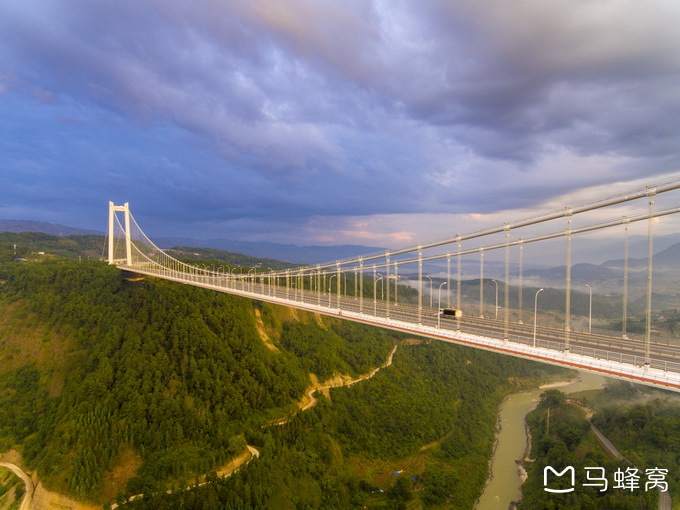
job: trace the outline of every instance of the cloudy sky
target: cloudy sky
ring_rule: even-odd
[[[35,219],[104,231],[108,201],[127,202],[148,236],[219,237],[304,244],[359,244],[398,246],[475,230],[481,221],[521,218],[529,211],[562,206],[566,197],[587,196],[590,189],[621,189],[678,178],[680,165],[680,3],[676,0],[432,0],[410,1],[388,0],[4,0],[0,5],[0,219]]]

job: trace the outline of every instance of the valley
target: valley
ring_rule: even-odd
[[[566,376],[563,369],[405,335],[309,313],[150,278],[127,280],[113,267],[94,261],[31,255],[32,261],[0,263],[0,405],[0,450],[34,476],[37,500],[80,510],[114,507],[148,509],[240,507],[289,508],[472,508],[487,480],[495,435],[498,406],[507,395]],[[677,313],[671,309],[658,313],[657,328],[673,338]],[[594,299],[595,319],[606,325],[609,307],[606,295]],[[545,306],[559,318],[560,299],[546,292]],[[463,283],[464,291],[473,294],[480,282]],[[408,287],[399,290],[408,301]],[[575,295],[575,310],[583,305]],[[74,238],[75,247],[87,240]]]

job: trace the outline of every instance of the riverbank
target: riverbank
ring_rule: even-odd
[[[527,440],[524,453],[521,459],[517,461],[518,469],[520,473],[520,488],[528,478],[527,470],[523,464],[533,462],[535,461],[529,457],[532,449],[532,439],[533,439],[530,428],[525,418],[524,427]],[[553,389],[567,386],[578,381],[579,377],[567,381],[563,381],[539,386],[540,390],[544,391],[548,389]],[[528,410],[527,414],[531,413],[536,407],[539,401],[536,401],[534,405]],[[518,501],[516,506],[519,506],[520,501]]]
[[[521,487],[528,475],[521,462],[528,456],[531,447],[526,425],[526,415],[537,406],[540,395],[547,389],[564,388],[571,392],[603,387],[605,378],[599,375],[581,372],[577,378],[542,385],[537,388],[516,392],[509,395],[500,403],[498,417],[498,429],[490,463],[489,477],[474,510],[506,510],[519,503],[522,497]]]

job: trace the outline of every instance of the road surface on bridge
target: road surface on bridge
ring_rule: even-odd
[[[160,268],[119,265],[121,269],[201,287],[324,314],[363,323],[491,351],[579,369],[589,370],[613,377],[618,377],[680,392],[680,347],[670,345],[668,340],[650,342],[648,357],[644,341],[622,338],[620,334],[613,335],[593,334],[537,325],[535,339],[533,325],[469,316],[460,319],[438,316],[438,309],[410,304],[387,302],[374,298],[346,296],[274,285],[265,281],[267,274],[257,275],[262,281],[247,281],[219,276],[193,275]]]

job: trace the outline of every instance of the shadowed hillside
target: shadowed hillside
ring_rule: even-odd
[[[0,267],[0,303],[7,312],[0,321],[0,403],[7,412],[0,414],[0,451],[16,447],[46,486],[82,499],[103,502],[187,485],[197,478],[218,470],[252,443],[262,455],[229,480],[207,477],[211,483],[198,490],[171,496],[167,508],[177,508],[174,497],[213,498],[225,504],[277,508],[299,504],[314,508],[381,507],[391,498],[425,498],[438,504],[456,500],[462,509],[471,506],[484,481],[494,432],[496,407],[503,396],[529,377],[557,370],[520,360],[442,344],[415,342],[386,331],[150,278],[134,282],[123,281],[118,270],[100,262],[57,261],[38,263],[10,263]],[[365,383],[331,391],[331,401],[321,398],[312,410],[298,413],[298,404],[310,382],[310,373],[323,379],[336,374],[361,375],[383,364],[396,343],[402,345],[392,365]],[[387,494],[397,481],[386,474],[394,466],[406,466],[414,481]],[[291,418],[284,426],[271,426],[283,416]],[[161,508],[158,496],[150,508]]]

